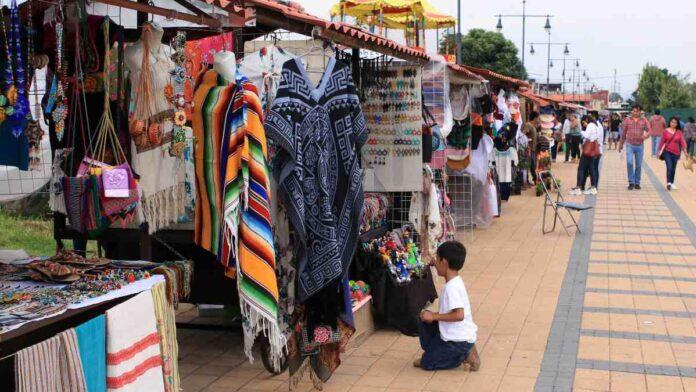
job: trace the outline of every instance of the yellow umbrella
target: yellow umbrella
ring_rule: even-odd
[[[354,17],[360,22],[396,29],[408,29],[413,23],[414,19],[418,21],[421,28],[434,29],[452,27],[457,23],[455,18],[438,12],[427,0],[346,0],[333,6],[330,12],[331,16],[338,16],[342,15]]]

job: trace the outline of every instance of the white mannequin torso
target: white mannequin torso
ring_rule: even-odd
[[[152,80],[151,103],[151,114],[157,114],[172,108],[164,94],[164,89],[166,85],[170,83],[171,78],[169,73],[175,66],[169,56],[172,51],[170,47],[161,43],[163,33],[163,29],[156,23],[150,23],[152,30],[148,42],[150,58],[150,68]],[[133,91],[135,91],[135,87],[139,85],[143,59],[144,41],[145,37],[140,36],[142,38],[135,43],[126,47],[124,55],[125,64],[129,72],[129,77]]]
[[[215,54],[214,57],[213,69],[227,81],[234,82],[236,78],[236,57],[234,53],[229,51],[222,51]]]

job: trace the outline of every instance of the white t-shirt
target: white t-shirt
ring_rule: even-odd
[[[518,164],[518,152],[514,147],[510,147],[507,151],[500,151],[494,148],[489,158],[491,162],[495,162],[497,173],[498,171],[499,182],[504,183],[512,182],[512,164]]]
[[[477,327],[473,320],[470,303],[466,289],[463,280],[458,276],[447,282],[444,287],[439,300],[439,313],[444,314],[460,308],[464,309],[464,320],[456,322],[451,322],[439,321],[439,329],[441,337],[444,341],[463,342],[475,343],[477,338]]]

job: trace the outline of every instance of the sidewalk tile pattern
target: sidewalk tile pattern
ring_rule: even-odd
[[[694,391],[696,387],[696,229],[693,222],[696,217],[696,203],[681,196],[676,201],[652,170],[660,167],[653,162],[644,163],[642,190],[629,192],[625,178],[625,161],[614,151],[603,156],[599,193],[594,201],[589,196],[585,202],[595,203],[595,209],[584,213],[581,222],[584,235],[576,235],[540,373],[535,384],[535,391],[659,391]],[[581,327],[569,326],[566,320],[581,317]]]

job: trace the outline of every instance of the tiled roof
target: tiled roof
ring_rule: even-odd
[[[244,0],[245,4],[254,6],[258,9],[262,9],[276,13],[277,17],[286,19],[288,24],[297,22],[319,27],[324,30],[323,34],[330,35],[336,43],[348,46],[355,46],[350,44],[352,40],[358,40],[364,42],[367,49],[378,51],[382,48],[382,52],[408,60],[425,61],[431,61],[433,58],[421,49],[413,48],[400,44],[393,40],[381,36],[356,26],[339,22],[333,22],[272,0]],[[488,80],[508,85],[512,85],[518,88],[528,88],[532,87],[526,82],[488,70],[466,66],[450,65],[450,69],[474,80]],[[220,4],[228,0],[213,0]]]
[[[316,26],[326,30],[336,32],[342,35],[363,41],[363,42],[390,49],[403,55],[427,61],[430,61],[430,56],[421,50],[402,45],[392,40],[370,32],[362,28],[349,24],[338,22],[332,22],[277,2],[272,0],[245,0],[247,4],[277,12],[281,14],[290,21],[301,22]]]
[[[457,64],[450,64],[452,63],[448,64],[449,69],[455,72],[460,73],[467,78],[481,82],[485,81],[486,79],[479,75],[471,71],[464,67]]]
[[[547,106],[552,103],[551,102],[531,92],[527,91],[519,91],[518,94],[534,102],[535,102],[541,106]]]
[[[501,74],[490,70],[478,68],[470,66],[464,65],[463,67],[489,80],[500,83],[513,85],[519,88],[531,88],[530,84],[524,81]]]

